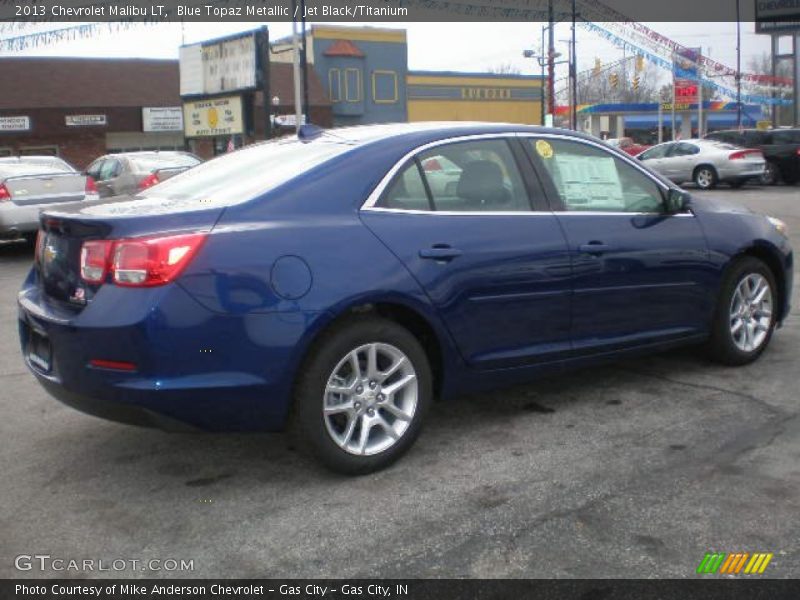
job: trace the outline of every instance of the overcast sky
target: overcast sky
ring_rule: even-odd
[[[524,73],[538,74],[540,70],[535,60],[521,58],[524,48],[539,49],[543,24],[534,22],[524,23],[503,22],[485,23],[369,23],[373,26],[404,28],[408,31],[409,68],[417,70],[483,71],[509,63]],[[256,27],[256,23],[188,23],[182,26],[176,22],[154,26],[137,26],[131,30],[27,50],[15,54],[166,58],[177,58],[179,44],[200,41]],[[688,47],[702,47],[703,53],[720,62],[735,67],[736,59],[736,23],[648,23],[646,24],[652,29]],[[597,56],[607,63],[622,57],[622,52],[595,34],[579,26],[577,31],[579,70],[591,68]],[[754,23],[742,23],[742,66],[745,71],[752,57],[769,51],[770,36],[754,34]],[[291,34],[291,23],[274,23],[269,25],[272,39]],[[570,23],[561,23],[556,26],[556,40],[567,40],[570,36]],[[557,41],[557,50],[567,56],[567,43]],[[566,69],[562,66],[557,76],[566,76]]]

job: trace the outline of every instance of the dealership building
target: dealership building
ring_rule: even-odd
[[[224,55],[239,42],[245,54],[251,50],[245,33],[221,42],[213,40],[181,49],[182,59],[194,52],[198,74],[208,70],[207,54],[218,50],[224,59],[212,94],[201,88],[187,92],[186,61],[183,74],[178,60],[35,57],[0,57],[0,81],[5,82],[0,99],[0,155],[56,154],[82,169],[96,157],[109,152],[188,149],[206,158],[225,151],[232,140],[237,147],[264,137],[269,117],[282,118],[271,133],[277,135],[293,131],[294,95],[291,45],[284,39],[271,44],[267,103],[261,85],[228,87],[233,76],[225,76]],[[391,122],[442,120],[475,120],[539,124],[541,120],[542,77],[530,75],[409,71],[407,33],[401,29],[312,25],[307,33],[309,121],[324,127]],[[224,118],[234,127],[222,128]]]
[[[183,110],[179,87],[179,64],[177,60],[159,60],[29,57],[2,57],[0,61],[0,81],[5,82],[0,98],[0,156],[35,154],[58,155],[79,168],[85,167],[96,157],[109,152],[144,150],[192,150],[205,157],[212,156],[218,149],[213,145],[223,140],[207,139],[187,140],[184,135]],[[273,108],[277,112],[291,112],[294,101],[291,64],[271,64],[270,73],[272,94],[280,99],[280,105]],[[246,142],[263,136],[265,118],[262,95],[258,92],[249,96],[247,105],[243,107]],[[312,119],[322,125],[332,124],[330,106],[322,86],[313,72],[309,72],[309,91]]]

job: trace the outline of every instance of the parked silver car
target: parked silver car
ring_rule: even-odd
[[[67,165],[44,165],[22,162],[2,162],[0,166],[0,238],[14,239],[21,236],[32,238],[39,229],[39,213],[41,209],[50,208],[53,204],[84,201],[98,199],[97,188],[91,178],[74,170]]]
[[[659,173],[679,184],[689,181],[694,182],[701,189],[712,189],[720,182],[728,183],[732,187],[740,187],[750,180],[760,179],[764,172],[765,160],[762,152],[757,149],[749,149],[718,141],[689,139],[691,140],[670,142],[657,145],[639,154],[637,158]]]
[[[0,157],[0,165],[7,164],[19,164],[23,163],[40,165],[41,166],[61,168],[68,170],[77,171],[74,167],[64,160],[56,156],[48,155],[25,155],[21,156],[6,156]]]
[[[198,157],[188,152],[170,151],[144,151],[104,155],[97,159],[87,168],[87,172],[97,183],[100,196],[132,195],[159,183],[202,162]]]

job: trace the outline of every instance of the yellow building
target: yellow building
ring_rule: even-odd
[[[455,120],[501,122],[532,124],[541,124],[542,88],[545,80],[537,76],[480,73],[440,72],[412,71],[406,76],[408,121],[448,121]]]

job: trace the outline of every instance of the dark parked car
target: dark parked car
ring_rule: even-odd
[[[191,153],[174,151],[143,151],[105,155],[93,161],[86,171],[95,180],[101,197],[134,194],[157,184],[199,164],[201,160]]]
[[[305,126],[300,137],[255,145],[205,163],[133,198],[44,214],[35,263],[18,296],[22,353],[35,378],[57,399],[89,413],[130,423],[220,431],[291,429],[308,449],[331,467],[349,473],[364,473],[390,464],[413,444],[434,396],[449,398],[617,357],[705,341],[714,359],[737,366],[757,359],[789,311],[793,255],[781,221],[689,195],[621,151],[578,133],[519,125],[440,123],[358,127],[331,132]],[[422,165],[433,156],[461,171],[456,185],[431,188]]]
[[[704,138],[722,141],[748,148],[756,148],[761,150],[766,160],[766,169],[761,181],[765,184],[772,185],[782,181],[788,184],[793,184],[800,180],[800,129],[777,129],[764,131],[755,129],[743,129],[741,132],[737,130],[719,131],[707,134]]]

